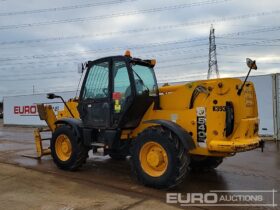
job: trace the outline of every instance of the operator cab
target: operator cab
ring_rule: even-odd
[[[154,108],[158,110],[159,99],[158,86],[153,68],[155,64],[155,60],[143,60],[136,58],[132,58],[128,50],[124,56],[115,56],[103,58],[93,61],[88,62],[84,80],[80,93],[78,109],[79,113],[85,127],[93,128],[108,129],[121,128],[119,129],[133,128],[137,127],[148,108],[154,103]]]

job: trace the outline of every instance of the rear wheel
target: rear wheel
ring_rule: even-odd
[[[178,138],[170,131],[163,128],[159,126],[155,126],[147,129],[140,133],[136,139],[133,144],[131,153],[133,170],[137,177],[139,181],[148,186],[159,188],[170,188],[175,186],[182,182],[188,170],[189,161],[189,157],[186,151]]]
[[[51,154],[56,165],[60,168],[64,170],[75,170],[79,168],[86,160],[88,156],[88,148],[83,145],[81,139],[77,137],[71,127],[64,125],[59,127],[55,130],[55,131],[52,136],[51,143]]]
[[[212,170],[218,167],[223,161],[223,157],[213,157],[205,156],[193,155],[195,156],[191,156],[190,168],[193,170],[199,170],[203,171]]]

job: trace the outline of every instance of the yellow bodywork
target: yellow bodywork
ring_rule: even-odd
[[[77,109],[78,104],[77,100],[73,100],[71,99],[67,102],[66,103],[67,105],[71,111],[74,116],[74,118],[79,118],[79,113]],[[72,117],[67,108],[62,109],[64,110],[58,111],[57,118],[58,119],[70,117]]]
[[[163,119],[175,122],[191,134],[196,144],[196,148],[190,151],[191,154],[214,156],[229,156],[235,153],[252,149],[258,147],[260,139],[258,135],[258,127],[259,121],[258,117],[257,102],[253,83],[247,82],[240,97],[237,94],[237,90],[242,85],[242,81],[238,79],[226,78],[224,79],[219,79],[203,81],[199,81],[180,85],[168,86],[162,87],[159,89],[160,93],[160,102],[161,110],[153,110],[153,106],[147,111],[138,127],[132,131],[131,136],[135,137],[142,131],[152,124],[146,124],[145,121],[155,119]],[[203,147],[199,146],[197,142],[197,107],[205,107],[206,113],[207,138],[206,145]],[[225,133],[225,121],[226,117],[224,111],[213,111],[213,106],[221,106],[226,104],[226,101],[232,101],[234,108],[234,129],[232,134],[226,138]],[[195,100],[193,108],[189,109],[189,105],[192,94],[195,88],[200,85],[204,87],[209,91],[206,93],[200,93]],[[216,100],[217,104],[213,104]]]
[[[133,139],[146,128],[153,125],[145,122],[149,120],[167,120],[175,122],[187,131],[192,137],[197,147],[189,152],[192,154],[211,156],[230,156],[237,152],[249,150],[258,147],[260,139],[258,135],[258,125],[259,123],[256,97],[253,83],[247,81],[241,95],[237,95],[238,88],[242,86],[242,81],[238,79],[228,78],[200,81],[177,85],[159,87],[160,99],[160,110],[154,110],[152,104],[146,112],[137,128],[130,130],[122,130],[121,140]],[[224,110],[214,110],[214,107],[223,107],[227,101],[232,101],[234,109],[234,129],[231,135],[226,138],[225,131],[225,126],[226,115]],[[206,143],[202,146],[197,143],[197,112],[202,107],[206,113]],[[72,117],[66,108],[55,116],[52,109],[45,105],[42,112],[51,131],[56,127],[54,123],[58,118]],[[67,102],[67,104],[76,118],[80,118],[77,109],[77,101],[72,101]],[[206,91],[199,93],[195,99],[191,108],[189,105],[194,91],[197,86],[202,86]]]

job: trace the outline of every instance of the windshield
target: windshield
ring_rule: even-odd
[[[153,96],[157,94],[157,85],[156,80],[154,74],[153,68],[137,64],[132,64],[133,73],[135,82],[136,90],[137,94],[140,95],[144,93],[148,93],[151,96]]]

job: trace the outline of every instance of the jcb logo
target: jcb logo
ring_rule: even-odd
[[[197,115],[197,139],[198,143],[205,143],[206,141],[206,129],[207,131],[206,124],[206,111],[205,107],[197,107],[197,111],[196,109]]]

